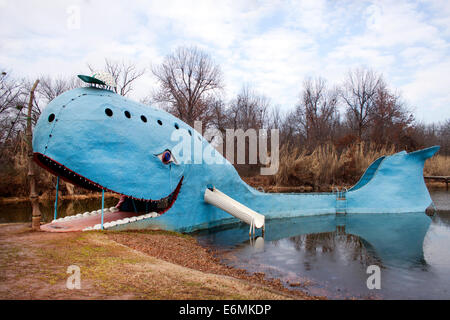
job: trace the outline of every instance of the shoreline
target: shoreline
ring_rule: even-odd
[[[323,186],[319,187],[319,191],[313,191],[313,187],[309,186],[279,186],[275,185],[259,184],[251,179],[247,178],[243,178],[244,181],[252,187],[257,189],[262,187],[266,193],[289,193],[293,192],[297,193],[332,192],[332,186]],[[97,199],[101,198],[101,193],[94,193],[92,194],[87,194],[59,195],[58,198],[62,200],[76,200]],[[0,204],[5,204],[25,202],[30,201],[29,196],[18,196],[16,197],[0,197]],[[426,182],[426,185],[429,190],[446,190],[446,186],[444,182]],[[55,196],[39,196],[39,202],[51,201],[55,200]],[[120,199],[120,195],[112,192],[105,192],[105,198],[113,198]],[[344,185],[339,185],[338,188],[340,189],[348,186]]]
[[[116,232],[112,231],[94,232],[78,232],[59,234],[31,231],[28,223],[0,224],[0,299],[203,299],[294,299],[307,300],[326,299],[322,297],[311,296],[299,289],[288,289],[278,279],[268,279],[264,273],[251,274],[245,270],[231,267],[221,263],[211,250],[201,246],[195,238],[189,235],[163,231],[136,231]],[[66,268],[74,264],[80,267],[82,278],[82,290],[68,290],[65,286],[67,277]]]
[[[96,194],[86,194],[64,195],[59,195],[57,199],[66,200],[79,200],[96,199],[101,198],[101,193]],[[0,197],[0,204],[5,204],[25,202],[30,201],[30,198],[26,196],[20,196],[16,197]],[[47,201],[54,201],[56,197],[52,196],[51,197],[45,196],[39,196],[39,202],[41,203]],[[109,192],[105,192],[105,198],[115,198],[119,199],[121,195]]]

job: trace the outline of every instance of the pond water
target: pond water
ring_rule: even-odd
[[[23,222],[31,222],[31,213],[32,211],[30,201],[23,202],[2,204],[0,214],[0,223]],[[64,200],[58,199],[58,218],[100,209],[101,207],[101,199]],[[54,200],[48,200],[40,203],[40,210],[42,215],[41,220],[43,222],[51,222],[54,217]],[[118,199],[111,197],[105,197],[105,207],[108,208],[117,204]]]
[[[431,217],[424,213],[394,214],[366,214],[339,216],[323,216],[267,220],[265,236],[254,239],[248,238],[248,225],[240,224],[226,228],[197,232],[196,236],[201,244],[217,249],[217,256],[228,265],[245,269],[251,272],[264,272],[268,277],[280,279],[286,287],[303,290],[313,295],[322,295],[336,299],[361,298],[388,299],[450,299],[450,193],[445,191],[432,191],[431,194],[438,211]],[[368,274],[366,269],[372,264],[380,267],[381,289],[367,289],[367,279],[372,273]]]
[[[280,279],[286,287],[303,290],[313,295],[321,295],[337,299],[357,298],[404,299],[450,299],[450,192],[441,190],[430,192],[438,211],[431,217],[424,213],[396,214],[366,214],[339,216],[332,215],[270,220],[266,221],[266,233],[264,237],[249,238],[247,225],[240,223],[231,226],[198,232],[194,234],[202,245],[214,248],[219,258],[226,264],[253,272],[265,272],[267,276]],[[85,200],[67,200],[59,201],[58,212],[59,217],[100,209],[102,203],[98,198]],[[28,202],[1,205],[0,222],[31,222],[31,208]],[[367,285],[367,268],[371,265],[378,265],[381,271],[381,289],[368,290]],[[54,201],[48,201],[40,204],[43,220],[47,222],[53,220],[54,208]],[[105,207],[114,206],[118,200],[114,198],[105,198]]]

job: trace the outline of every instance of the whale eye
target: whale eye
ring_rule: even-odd
[[[156,156],[165,164],[168,164],[173,162],[173,163],[177,164],[176,160],[175,159],[171,153],[170,150],[165,150],[164,152]]]
[[[162,156],[162,161],[165,163],[169,163],[172,157],[171,153],[169,151],[165,151]]]
[[[54,114],[50,114],[48,118],[48,121],[51,122],[55,119],[55,115]]]

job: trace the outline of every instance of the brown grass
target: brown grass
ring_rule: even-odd
[[[330,191],[333,186],[350,186],[356,183],[369,165],[380,156],[394,154],[397,150],[393,147],[379,146],[368,143],[356,143],[339,152],[333,144],[319,146],[310,153],[296,146],[284,145],[280,151],[280,166],[276,175],[265,177],[243,177],[248,183],[256,187],[260,186],[277,188],[272,191]],[[27,200],[28,196],[27,167],[26,143],[22,140],[15,150],[4,150],[4,163],[0,167],[0,197],[19,197],[23,200]],[[426,161],[424,171],[424,175],[441,176],[450,176],[450,156],[438,155]],[[38,167],[38,188],[41,198],[54,198],[56,177]],[[64,193],[70,196],[85,194],[89,196],[98,196],[85,190],[61,181],[60,198]],[[290,190],[293,188],[299,188],[299,190]]]
[[[335,147],[330,144],[318,147],[309,153],[304,149],[300,149],[297,147],[283,146],[280,151],[280,165],[277,174],[270,176],[257,176],[244,178],[246,182],[256,188],[261,187],[267,192],[299,192],[322,191],[331,191],[334,186],[344,186],[348,187],[354,185],[373,161],[384,155],[389,155],[398,151],[394,147],[378,146],[371,144],[360,143],[362,144],[354,144],[339,153]],[[450,176],[450,156],[441,155],[437,154],[425,162],[424,171],[424,175],[433,176]],[[445,184],[439,183],[438,186],[445,186]]]
[[[367,167],[375,160],[381,156],[395,153],[394,147],[377,146],[369,144],[361,143],[350,146],[339,154],[335,147],[330,144],[318,147],[310,153],[295,147],[285,146],[280,150],[280,166],[277,174],[270,178],[269,182],[277,186],[310,186],[314,190],[321,190],[324,188],[330,188],[335,185],[354,185]]]
[[[431,176],[450,176],[450,156],[438,155],[433,156],[432,158],[427,160],[424,167],[424,175]]]
[[[10,147],[4,147],[0,151],[0,197],[26,197],[29,195],[28,172],[28,157],[25,136],[21,136],[15,145]],[[56,177],[40,167],[36,164],[36,173],[37,189],[41,197],[46,198],[54,197],[56,181]],[[72,185],[61,180],[59,188],[61,192],[69,195],[88,194],[92,194],[92,192],[83,189]]]
[[[316,299],[298,290],[288,290],[274,280],[264,280],[264,274],[250,275],[238,269],[232,269],[221,264],[205,249],[189,236],[165,231],[61,233],[32,232],[25,224],[2,224],[0,228],[0,299],[234,299]],[[65,285],[68,275],[66,271],[68,266],[75,264],[81,268],[81,290],[68,290]]]

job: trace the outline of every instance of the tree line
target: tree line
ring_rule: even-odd
[[[441,144],[441,154],[450,154],[450,118],[437,123],[425,124],[416,121],[413,113],[398,91],[390,87],[383,75],[367,68],[350,69],[342,83],[331,85],[323,78],[306,78],[299,86],[299,96],[297,104],[285,113],[265,95],[258,92],[248,84],[244,84],[239,93],[230,101],[226,102],[222,99],[224,91],[223,73],[220,68],[207,53],[194,47],[180,47],[166,57],[161,64],[151,70],[159,85],[149,100],[191,125],[196,120],[202,120],[204,127],[212,127],[223,131],[227,128],[233,129],[264,128],[276,128],[280,130],[281,145],[287,144],[312,150],[318,146],[331,143],[341,149],[355,142],[363,142],[400,149],[413,150],[435,144]]]
[[[151,73],[157,81],[157,88],[149,88],[149,95],[140,101],[162,108],[192,126],[196,120],[202,120],[203,128],[215,128],[224,133],[226,129],[279,129],[281,149],[297,148],[307,153],[312,152],[319,146],[333,145],[339,153],[356,143],[410,151],[437,144],[441,145],[440,155],[450,155],[450,118],[429,124],[419,123],[400,93],[389,85],[383,75],[371,69],[362,67],[349,70],[342,83],[332,84],[322,77],[306,78],[300,83],[297,103],[284,111],[275,102],[277,97],[268,97],[249,84],[244,84],[238,93],[229,101],[225,101],[224,75],[220,67],[208,53],[196,47],[179,47],[164,58],[163,62],[146,69],[138,68],[135,63],[106,59],[102,66],[87,66],[90,71],[101,70],[111,73],[117,84],[115,90],[118,94],[131,97],[137,80],[147,73]],[[27,117],[25,108],[34,79],[15,77],[12,70],[2,67],[0,78],[0,175],[13,174],[15,163],[21,161],[13,159],[22,148]],[[34,126],[43,109],[50,101],[63,92],[84,84],[73,75],[61,77],[42,75],[34,96],[31,120]]]

